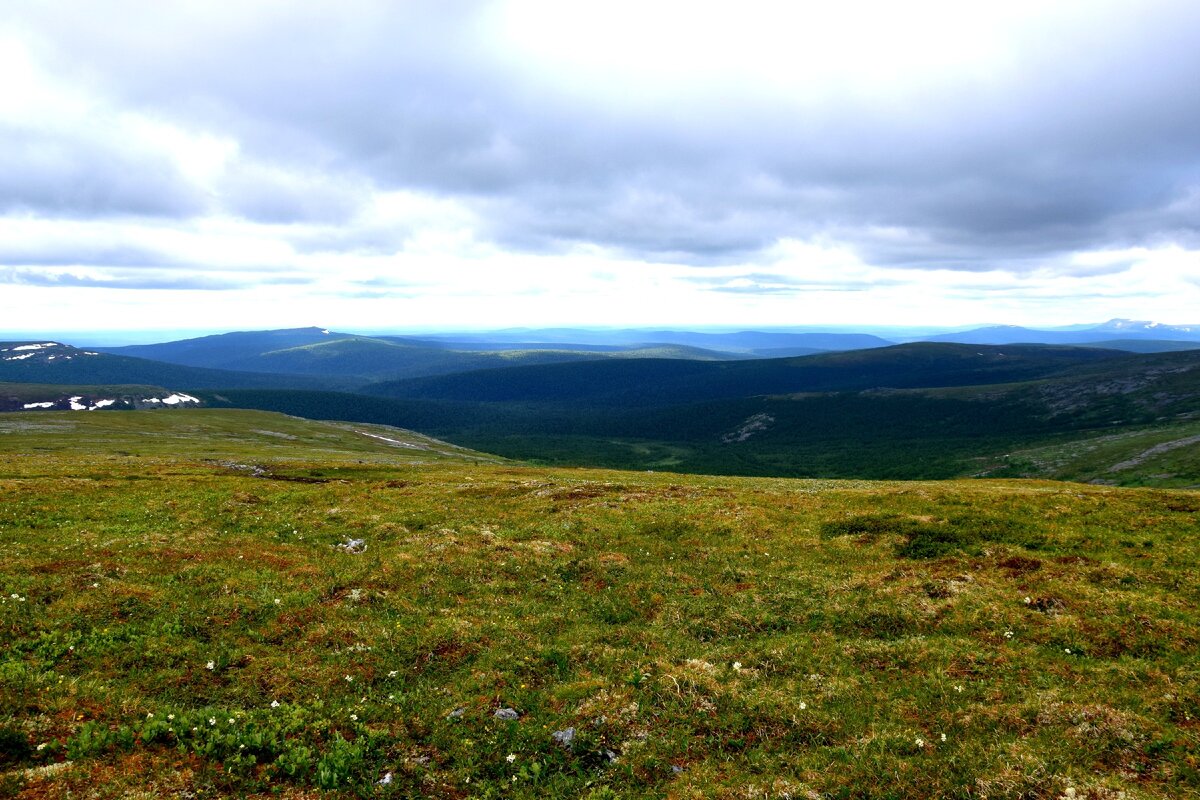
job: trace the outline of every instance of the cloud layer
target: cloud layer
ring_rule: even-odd
[[[288,283],[306,287],[308,306],[400,286],[455,298],[487,272],[493,292],[582,295],[620,283],[630,290],[709,294],[725,322],[757,313],[751,301],[845,290],[901,298],[905,286],[935,291],[946,313],[1022,291],[1040,308],[1042,294],[1058,293],[1064,314],[1073,295],[1108,298],[1087,308],[1172,313],[1195,299],[1200,229],[1200,6],[1185,1],[1012,3],[988,9],[950,2],[807,4],[710,4],[616,1],[587,8],[553,2],[340,3],[167,4],[51,2],[0,12],[0,124],[0,281],[13,285],[240,291]],[[1122,275],[1131,289],[1124,307],[1116,300]]]

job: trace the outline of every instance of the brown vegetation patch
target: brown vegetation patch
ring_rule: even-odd
[[[1041,569],[1043,565],[1041,561],[1035,558],[1014,555],[999,561],[998,566],[1009,571],[1012,576],[1030,573]]]

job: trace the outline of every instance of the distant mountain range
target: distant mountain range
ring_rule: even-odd
[[[1200,348],[1200,326],[1169,326],[1154,322],[1115,319],[1093,327],[1075,330],[1038,330],[1015,326],[989,326],[961,332],[924,337],[924,341],[934,341],[998,345],[1019,343],[1066,344],[1097,344],[1120,345],[1124,343],[1145,345],[1152,341],[1164,342],[1164,349],[1175,349],[1182,343],[1192,342]],[[1128,345],[1117,349],[1133,349]]]

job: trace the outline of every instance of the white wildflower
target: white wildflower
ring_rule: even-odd
[[[206,663],[206,669],[210,670],[215,670],[215,662],[211,660]]]
[[[273,700],[270,704],[272,708],[277,708],[281,705],[280,704],[278,700]]]
[[[517,757],[516,754],[510,753],[506,758],[507,763],[514,763]]]
[[[914,741],[915,745],[919,748],[924,748],[926,743],[924,739],[920,737],[916,737]]]

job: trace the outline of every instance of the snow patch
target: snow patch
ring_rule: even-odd
[[[82,400],[82,396],[72,396],[69,400],[71,410],[86,410],[87,406],[83,405],[78,401]]]
[[[199,403],[200,399],[181,393],[175,393],[165,398],[144,398],[142,402],[151,403],[160,403],[168,405],[177,405],[183,403]]]
[[[175,405],[183,403],[199,403],[200,399],[181,393],[176,393],[162,399],[162,403],[169,405]]]
[[[16,351],[39,350],[45,348],[58,347],[57,343],[52,342],[48,343],[23,345],[12,348],[12,351]]]
[[[95,402],[88,410],[93,410],[106,407],[113,405],[117,400],[114,399],[102,399]]]
[[[44,408],[51,408],[56,404],[53,402],[37,402],[33,403],[28,403],[23,405],[23,409]]]
[[[383,436],[366,432],[367,431],[356,430],[355,432],[365,436],[386,442],[398,446],[407,448],[424,450],[429,449],[417,444],[393,439]]]
[[[21,355],[5,357],[5,361],[21,360],[28,359],[38,354],[32,352]]]

